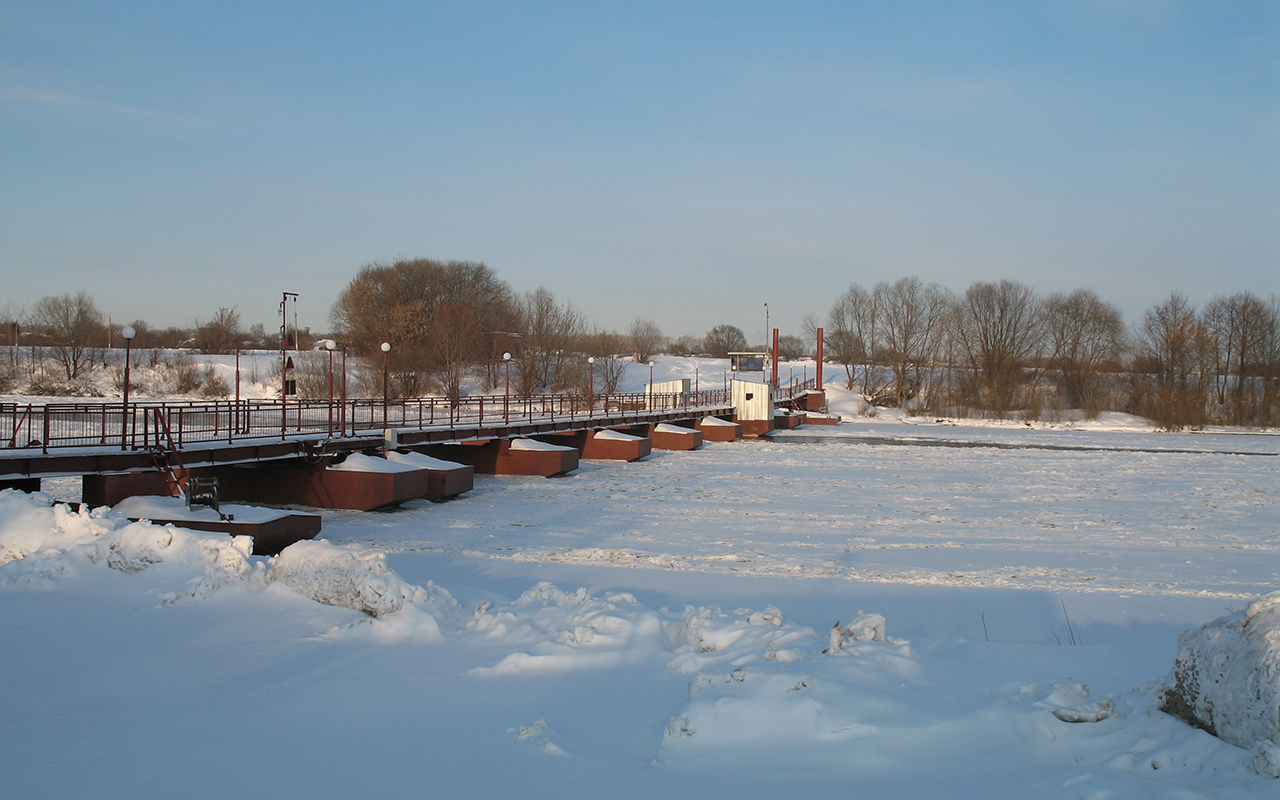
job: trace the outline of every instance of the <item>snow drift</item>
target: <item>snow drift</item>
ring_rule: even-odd
[[[483,766],[462,778],[465,785],[497,781],[473,797],[509,794],[532,771],[557,786],[565,772],[511,752],[492,770],[492,752],[503,735],[514,746],[608,778],[626,777],[626,797],[666,796],[688,785],[733,787],[738,797],[776,796],[781,789],[873,785],[875,794],[978,797],[1130,796],[1136,786],[1158,797],[1186,788],[1242,799],[1273,783],[1274,738],[1256,743],[1247,771],[1239,749],[1156,711],[1152,689],[1093,699],[1086,683],[1064,678],[1058,670],[1090,663],[1087,648],[1051,648],[1020,643],[925,637],[920,651],[888,634],[902,629],[899,614],[863,613],[856,604],[822,601],[816,629],[785,618],[776,605],[757,610],[707,603],[668,610],[629,591],[562,589],[545,580],[511,600],[502,590],[468,588],[466,613],[445,589],[404,579],[380,547],[301,541],[272,559],[249,556],[246,540],[128,520],[118,511],[57,505],[47,496],[0,491],[0,598],[13,603],[13,624],[0,666],[45,699],[66,690],[66,675],[46,669],[61,652],[119,624],[128,635],[109,632],[88,655],[116,664],[114,678],[85,673],[112,686],[137,670],[116,639],[167,665],[162,705],[134,720],[106,707],[97,722],[49,723],[44,701],[8,716],[11,755],[36,731],[40,750],[57,753],[53,737],[96,744],[107,734],[139,739],[177,710],[241,733],[247,719],[263,743],[286,739],[298,714],[340,715],[345,724],[329,734],[335,752],[350,752],[396,775],[396,788],[420,784],[424,757],[436,768],[467,758],[481,740]],[[1241,637],[1269,643],[1264,667],[1251,680],[1240,649],[1210,636],[1239,666],[1234,679],[1274,705],[1274,597],[1256,602],[1234,622]],[[245,702],[240,680],[221,683],[228,693],[207,700],[208,672],[267,677],[266,707]],[[165,734],[151,744],[181,766],[206,761],[201,748]],[[99,591],[115,617],[85,616],[81,603]],[[409,757],[384,745],[389,740],[425,742]],[[46,773],[25,763],[8,773],[32,782]],[[321,772],[309,788],[322,797],[335,776]],[[134,691],[150,699],[153,676],[143,676]],[[211,633],[226,649],[192,647]],[[1047,694],[1026,679],[1035,677],[1053,687]],[[228,789],[222,774],[210,786]],[[86,704],[71,697],[78,716]]]
[[[82,505],[77,511],[64,504],[53,504],[49,496],[38,494],[31,496],[12,490],[0,491],[0,563],[8,567],[0,580],[0,585],[17,584],[52,585],[59,580],[74,577],[86,564],[101,565],[123,573],[137,573],[166,561],[188,579],[182,591],[166,593],[160,598],[169,604],[183,597],[206,598],[223,585],[251,581],[260,571],[251,564],[252,537],[200,533],[168,525],[158,526],[145,521],[132,522],[123,514],[102,506],[91,511]]]
[[[422,589],[407,583],[389,569],[383,552],[368,550],[356,550],[335,546],[324,539],[295,542],[271,559],[271,579],[282,583],[302,594],[324,604],[350,608],[377,618],[399,611],[406,603],[428,599]]]

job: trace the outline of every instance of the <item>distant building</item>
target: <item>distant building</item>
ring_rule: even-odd
[[[764,373],[767,353],[761,352],[729,352],[730,371],[735,373],[748,372],[757,372]]]

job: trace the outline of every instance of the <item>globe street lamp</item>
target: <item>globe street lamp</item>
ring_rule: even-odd
[[[389,394],[388,373],[388,355],[392,348],[390,342],[383,342],[380,347],[384,357],[383,381],[384,397],[383,407],[384,415],[384,430],[387,426],[388,416],[388,398]]]
[[[648,391],[649,395],[648,402],[648,406],[651,410],[653,406],[653,373],[654,363],[651,359],[648,363],[650,373],[649,378]]]
[[[767,367],[769,360],[769,336],[770,328],[768,303],[766,302],[764,306],[766,317],[766,323],[764,343],[764,348],[766,352],[765,364],[762,368],[762,382],[768,382],[767,371]]]
[[[589,411],[593,413],[594,407],[594,357],[588,357],[587,361],[589,370],[588,390],[589,394]]]
[[[287,325],[288,319],[287,310],[289,298],[293,298],[296,307],[298,293],[282,292],[282,298],[279,308],[279,314],[281,318],[280,337],[281,367],[281,436],[282,440],[286,437],[287,419],[287,401],[290,385],[288,374],[291,364],[291,360],[287,355]],[[296,323],[295,325],[294,347],[296,350]]]
[[[333,376],[332,372],[333,368],[333,352],[336,346],[336,342],[331,339],[326,339],[324,345],[328,353],[328,433],[331,438],[333,434],[333,402],[334,396]]]
[[[129,430],[129,405],[131,346],[132,339],[136,337],[136,329],[131,326],[125,326],[122,330],[122,335],[126,341],[126,356],[124,374],[123,401],[122,428],[122,437],[121,442],[122,450],[126,450]]]
[[[511,354],[508,352],[504,352],[503,357],[505,368],[504,416],[504,422],[509,425],[509,407],[510,385],[510,368]]]

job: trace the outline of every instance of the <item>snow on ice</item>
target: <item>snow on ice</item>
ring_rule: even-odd
[[[1276,439],[908,423],[862,418],[815,438],[716,445],[628,464],[588,463],[564,479],[478,476],[474,493],[446,504],[412,503],[392,513],[323,512],[326,540],[297,543],[273,558],[253,556],[246,540],[129,520],[121,509],[75,509],[46,495],[0,491],[0,601],[4,606],[0,672],[14,690],[0,715],[0,773],[10,796],[172,797],[413,795],[646,798],[687,794],[759,798],[801,793],[988,798],[1260,797],[1275,794],[1274,673],[1274,599],[1249,601],[1275,591],[1279,542]],[[1183,631],[1184,640],[1221,668],[1250,737],[1233,744],[1161,711]],[[1263,639],[1270,648],[1262,670],[1241,667]]]

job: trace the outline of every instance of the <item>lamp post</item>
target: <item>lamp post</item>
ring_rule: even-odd
[[[388,422],[389,386],[388,379],[388,355],[392,348],[390,342],[383,342],[380,347],[384,357],[383,372],[383,393],[384,397],[383,408],[384,415],[383,424],[384,430],[387,426]]]
[[[287,311],[287,304],[290,298],[294,298],[296,307],[297,293],[282,292],[282,298],[279,309],[279,313],[281,317],[280,338],[281,360],[281,406],[282,410],[281,429],[282,441],[285,437],[287,425],[287,401],[289,384],[288,380],[289,360],[286,353],[288,316]],[[295,340],[294,344],[296,349],[296,324],[295,327]]]
[[[652,410],[653,402],[653,373],[654,363],[651,359],[648,363],[649,369],[648,398],[648,407]]]
[[[588,357],[587,361],[589,372],[588,386],[589,400],[589,412],[594,412],[594,357]]]
[[[771,360],[769,342],[770,330],[769,310],[767,301],[764,305],[766,316],[766,322],[764,348],[766,352],[765,362],[762,368],[762,382],[768,383],[768,366]]]
[[[235,420],[234,425],[237,432],[241,432],[239,423],[241,408],[241,379],[240,356],[240,349],[237,345],[235,356],[236,383],[235,396]]]
[[[136,334],[136,329],[131,326],[125,326],[122,330],[122,335],[126,341],[126,356],[124,373],[122,431],[121,445],[123,450],[127,450],[128,435],[130,427],[129,402],[130,380],[131,343]]]
[[[340,398],[340,421],[341,435],[345,438],[347,431],[346,423],[347,419],[346,409],[347,395],[347,370],[346,366],[347,354],[347,348],[344,346],[342,350],[341,369]],[[354,413],[353,415],[353,431],[354,429]]]
[[[510,385],[510,374],[509,370],[511,358],[510,352],[504,352],[503,357],[505,372],[504,412],[504,423],[509,425],[509,407]]]
[[[334,392],[332,368],[333,366],[333,352],[336,346],[336,342],[331,339],[327,339],[324,346],[328,353],[328,433],[331,438],[333,434],[333,406]]]

